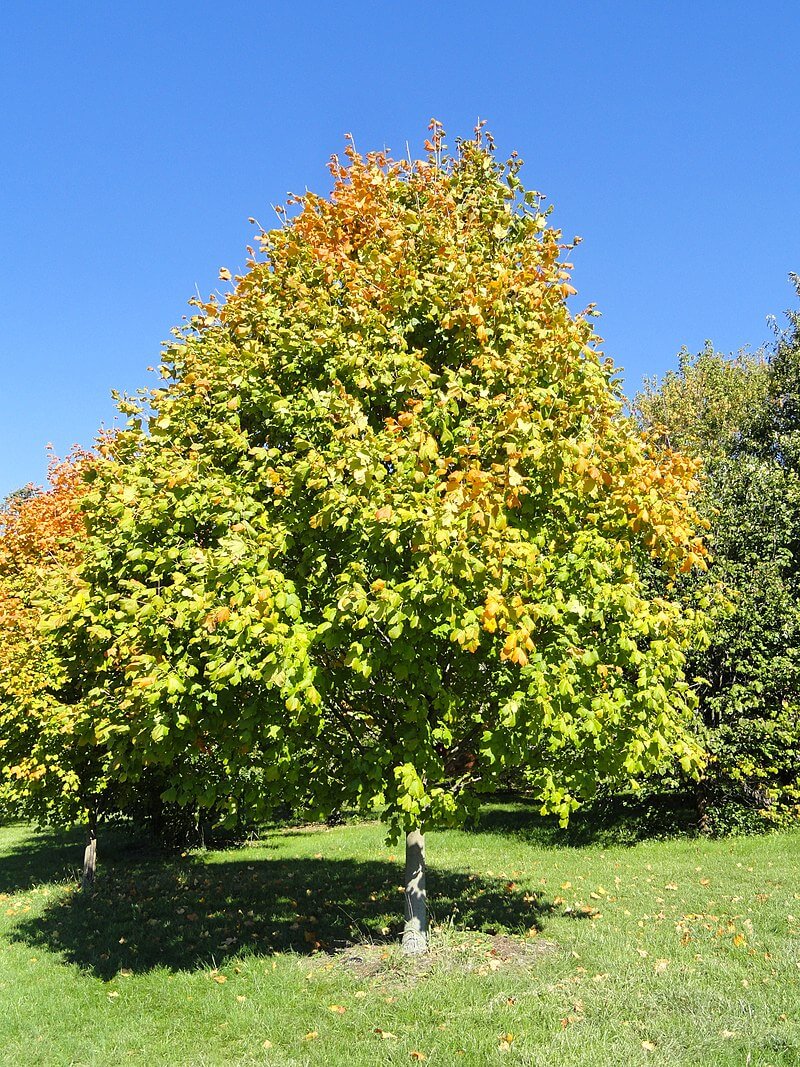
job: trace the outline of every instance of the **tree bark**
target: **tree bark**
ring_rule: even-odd
[[[93,887],[95,879],[97,842],[96,835],[96,813],[91,811],[88,818],[81,889],[87,891]]]
[[[428,947],[425,846],[424,835],[417,829],[406,834],[405,892],[404,897],[405,924],[402,939],[402,950],[405,955],[417,955],[426,952]]]
[[[711,824],[708,812],[708,798],[705,780],[701,779],[696,783],[695,794],[695,798],[698,821],[697,825],[700,833],[707,836],[711,833]]]

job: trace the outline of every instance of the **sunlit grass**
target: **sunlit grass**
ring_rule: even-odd
[[[800,1060],[800,833],[712,842],[683,839],[566,848],[530,814],[496,808],[481,831],[429,834],[430,888],[435,919],[432,958],[419,967],[401,959],[394,946],[401,918],[401,856],[376,825],[271,831],[250,847],[177,856],[155,855],[116,834],[101,843],[99,878],[92,897],[76,892],[72,868],[80,855],[79,835],[37,835],[24,826],[0,830],[0,1058],[7,1064],[271,1064],[275,1065],[508,1064],[603,1067],[632,1064],[795,1066]],[[521,947],[555,942],[557,948],[508,958],[491,934],[513,934]],[[355,959],[341,948],[355,940],[371,945]]]

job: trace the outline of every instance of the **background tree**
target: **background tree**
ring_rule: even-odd
[[[162,387],[121,403],[130,423],[92,474],[83,590],[72,606],[71,633],[88,634],[95,727],[108,739],[114,775],[134,779],[150,766],[170,767],[193,751],[211,752],[231,777],[223,788],[197,774],[177,776],[167,798],[262,812],[286,800],[322,815],[346,806],[380,807],[392,833],[407,832],[406,947],[417,952],[425,945],[423,829],[436,821],[457,821],[514,768],[522,768],[543,809],[563,819],[603,778],[630,780],[671,757],[691,769],[698,754],[683,725],[694,701],[683,671],[683,646],[698,625],[694,613],[669,596],[649,597],[641,575],[646,557],[669,575],[701,566],[704,551],[694,529],[695,464],[676,453],[657,452],[623,413],[612,362],[602,359],[588,313],[571,315],[568,251],[536,192],[522,190],[516,157],[501,165],[482,130],[449,157],[434,122],[426,160],[413,162],[347,150],[347,164],[332,161],[333,193],[293,198],[227,296],[198,302],[198,312],[165,353]],[[75,647],[65,629],[65,656]]]
[[[634,402],[635,412],[643,423],[657,432],[664,447],[675,448],[702,459],[705,465],[734,453],[747,436],[751,424],[763,407],[769,380],[769,363],[764,352],[749,353],[746,349],[729,357],[715,351],[710,341],[696,355],[684,348],[678,355],[678,369],[668,371],[661,380],[656,378],[646,379]]]
[[[200,774],[207,782],[222,775],[209,753],[188,753],[180,768],[172,768],[169,777],[158,768],[150,768],[133,782],[110,774],[105,734],[82,698],[88,688],[86,645],[93,636],[85,632],[71,634],[70,657],[61,656],[58,632],[69,599],[81,595],[79,574],[86,532],[81,508],[87,489],[87,480],[100,458],[77,449],[64,460],[52,460],[46,488],[27,486],[9,496],[0,511],[0,812],[8,816],[61,826],[80,821],[88,827],[83,878],[85,887],[94,884],[98,821],[125,818],[149,829],[160,844],[194,844],[203,835],[197,807],[166,805],[161,796],[170,786],[175,774]]]
[[[663,441],[676,442],[705,459],[701,507],[711,523],[712,564],[707,574],[683,581],[687,597],[722,586],[732,603],[734,611],[718,613],[708,648],[691,658],[691,669],[706,679],[700,702],[701,728],[713,758],[699,787],[702,826],[719,830],[753,827],[797,817],[800,798],[800,503],[798,415],[800,408],[800,338],[797,315],[792,313],[788,329],[768,359],[762,355],[727,358],[708,347],[695,357],[681,355],[679,371],[669,373],[661,383],[650,382],[635,403],[644,422],[655,426]]]
[[[90,455],[77,449],[65,460],[51,462],[48,486],[43,490],[29,485],[8,497],[0,514],[0,802],[5,811],[43,823],[85,821],[88,829],[83,881],[90,883],[94,878],[97,815],[107,784],[104,761],[93,741],[93,728],[75,686],[61,665],[57,643],[46,621],[55,619],[76,589],[76,571],[81,560],[83,524],[79,506],[85,490],[83,476],[94,460]]]

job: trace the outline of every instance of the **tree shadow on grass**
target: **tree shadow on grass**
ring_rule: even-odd
[[[643,841],[696,835],[697,831],[697,815],[688,798],[676,793],[636,795],[626,794],[598,798],[573,814],[567,827],[560,827],[554,816],[540,816],[537,804],[517,799],[507,799],[488,804],[479,814],[468,830],[473,833],[497,833],[514,836],[544,847],[570,847],[634,845]]]
[[[39,884],[62,881],[74,877],[81,856],[84,834],[78,829],[66,831],[45,830],[37,831],[32,836],[29,825],[21,828],[25,833],[17,842],[5,847],[0,858],[0,893],[10,894],[26,891]],[[16,826],[12,824],[10,828],[14,830]]]
[[[0,893],[10,894],[27,891],[35,886],[54,882],[75,881],[80,880],[85,842],[85,829],[79,826],[66,829],[43,828],[33,830],[28,823],[4,824],[12,831],[18,827],[21,832],[18,840],[6,845],[0,854]],[[101,863],[129,862],[139,856],[174,855],[174,851],[155,846],[145,834],[137,834],[126,824],[101,825],[99,832],[99,849]]]
[[[79,826],[66,829],[32,829],[30,823],[0,823],[0,829],[20,829],[19,839],[0,850],[0,893],[9,894],[28,891],[35,886],[56,882],[78,882],[81,876],[85,843],[85,829]],[[119,863],[128,864],[147,859],[156,862],[175,860],[177,852],[174,847],[157,843],[144,831],[137,831],[125,822],[100,825],[98,833],[98,851],[101,868]],[[230,835],[215,833],[207,838],[210,848],[223,848],[242,843]],[[276,847],[267,841],[258,840],[260,850]]]
[[[385,862],[324,859],[227,859],[206,863],[198,856],[144,858],[140,856],[122,857],[107,867],[94,893],[67,892],[37,916],[25,920],[10,933],[12,940],[59,953],[63,960],[106,980],[125,970],[138,974],[160,966],[177,972],[221,965],[247,954],[333,952],[359,940],[394,941],[401,931],[403,896],[399,889],[400,867]],[[454,916],[458,927],[504,934],[539,928],[554,908],[543,896],[521,893],[511,884],[446,870],[432,870],[428,876],[432,910],[440,922]]]

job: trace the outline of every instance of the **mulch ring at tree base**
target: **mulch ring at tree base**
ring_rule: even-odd
[[[336,954],[335,964],[358,978],[401,977],[421,977],[433,972],[457,970],[484,975],[500,970],[526,970],[534,967],[539,959],[558,950],[557,943],[541,938],[529,938],[500,934],[455,931],[449,930],[436,930],[431,937],[429,952],[416,956],[404,956],[399,945],[364,943],[349,946]]]

